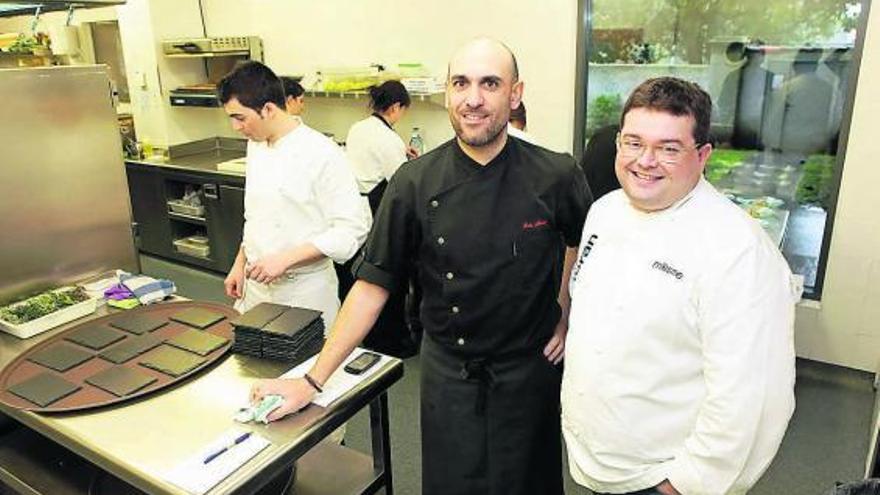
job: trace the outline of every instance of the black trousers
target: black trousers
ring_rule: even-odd
[[[561,369],[547,361],[539,348],[514,357],[475,359],[463,358],[437,344],[426,331],[422,339],[421,369],[422,486],[424,495],[563,495],[559,393],[561,378]]]

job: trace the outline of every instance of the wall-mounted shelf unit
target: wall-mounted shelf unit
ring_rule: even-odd
[[[369,93],[366,91],[346,91],[342,92],[306,90],[304,94],[308,97],[323,98],[350,99],[354,99],[369,98]],[[428,94],[420,93],[410,93],[410,96],[413,101],[419,101],[443,106],[445,103],[445,94],[442,92]]]
[[[165,58],[180,60],[179,59],[200,60],[204,63],[207,82],[179,87],[168,92],[171,106],[214,108],[221,106],[215,94],[215,84],[238,63],[247,60],[263,61],[262,41],[259,37],[249,36],[240,36],[236,37],[215,37],[166,40],[161,43]]]
[[[214,91],[209,92],[207,91],[200,92],[184,88],[170,91],[171,106],[188,106],[212,108],[221,106]],[[356,100],[369,97],[368,91],[350,91],[342,92],[320,91],[309,90],[305,92],[306,97],[323,98],[348,99]],[[443,106],[445,105],[444,92],[431,94],[411,93],[410,96],[413,101],[418,101]]]

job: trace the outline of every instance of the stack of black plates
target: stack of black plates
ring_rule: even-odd
[[[234,327],[234,333],[233,352],[255,356],[262,357],[262,328],[278,317],[290,307],[271,303],[261,303],[231,322]]]
[[[320,311],[291,307],[270,303],[261,303],[245,313],[231,323],[235,326],[235,337],[233,347],[233,352],[259,357],[295,363],[302,362],[320,351],[324,341],[323,336],[324,326]]]

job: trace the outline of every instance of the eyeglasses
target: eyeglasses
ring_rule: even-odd
[[[632,138],[622,138],[618,133],[616,140],[618,151],[623,157],[633,159],[638,159],[650,148],[658,162],[667,165],[676,165],[681,162],[686,152],[693,150],[699,150],[705,144],[697,144],[693,147],[688,147],[680,144],[672,143],[665,143],[658,146],[648,146],[638,139]]]

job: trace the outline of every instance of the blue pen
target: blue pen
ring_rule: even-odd
[[[203,464],[207,464],[234,446],[243,442],[249,438],[252,432],[246,432],[236,438],[233,442],[210,454],[204,459]]]

